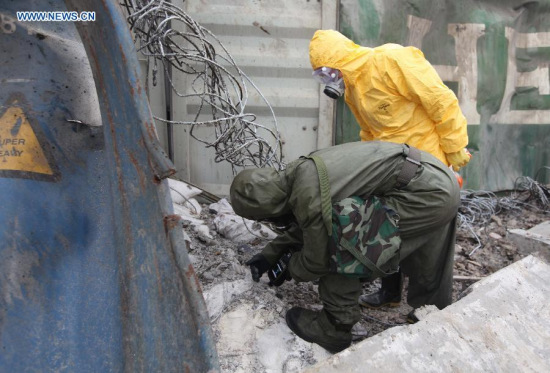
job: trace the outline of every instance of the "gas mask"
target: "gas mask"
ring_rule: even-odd
[[[325,84],[325,88],[323,92],[329,97],[333,99],[337,99],[339,97],[344,93],[345,87],[343,79],[339,70],[327,67],[322,67],[313,71],[313,76],[320,84]]]

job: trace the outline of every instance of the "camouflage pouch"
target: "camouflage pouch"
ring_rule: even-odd
[[[354,196],[342,200],[332,205],[332,233],[329,245],[330,255],[330,271],[352,277],[365,278],[371,280],[389,275],[398,271],[400,258],[399,254],[401,243],[398,226],[398,215],[392,210],[383,204],[382,200],[374,195],[364,199]]]

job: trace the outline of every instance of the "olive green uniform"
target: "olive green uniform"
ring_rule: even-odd
[[[421,152],[421,164],[412,180],[402,189],[395,189],[397,177],[405,161],[404,145],[385,142],[354,142],[328,148],[313,153],[323,159],[328,171],[331,201],[335,202],[354,195],[360,196],[377,195],[400,215],[399,227],[402,240],[400,269],[409,277],[408,302],[413,308],[432,303],[441,309],[451,303],[452,281],[456,218],[459,201],[459,187],[453,173],[435,157],[425,152]],[[236,177],[231,188],[231,201],[236,212],[245,217],[258,219],[282,216],[292,213],[298,225],[281,235],[267,245],[262,253],[270,263],[275,263],[281,255],[290,248],[301,249],[293,255],[289,264],[289,272],[295,281],[309,281],[319,279],[319,294],[325,309],[338,321],[345,324],[353,324],[359,320],[360,312],[357,300],[361,292],[361,285],[358,279],[329,273],[328,233],[322,216],[319,179],[315,163],[309,159],[300,159],[289,164],[285,171],[278,173],[272,169],[245,170]]]

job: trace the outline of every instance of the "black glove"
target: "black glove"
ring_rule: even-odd
[[[249,260],[245,264],[249,266],[252,274],[252,278],[255,282],[259,282],[260,277],[270,268],[270,264],[262,254],[256,254]]]

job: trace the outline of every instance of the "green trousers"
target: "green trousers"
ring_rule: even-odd
[[[456,222],[453,220],[444,226],[430,233],[411,238],[403,238],[401,263],[400,263],[402,272],[409,277],[407,303],[415,308],[425,305],[434,305],[441,309],[452,303],[454,249]],[[324,306],[325,310],[341,322],[345,324],[354,324],[360,320],[361,314],[358,299],[362,291],[360,280],[337,274],[330,274],[320,278],[319,285],[319,294]]]

